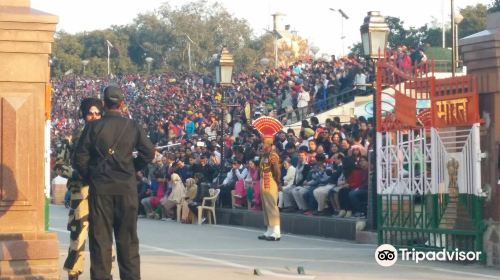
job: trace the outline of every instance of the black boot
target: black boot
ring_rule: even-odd
[[[267,238],[267,236],[265,235],[262,235],[258,236],[258,239],[261,240],[266,240]]]

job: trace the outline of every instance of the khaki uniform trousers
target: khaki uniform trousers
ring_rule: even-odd
[[[266,226],[280,226],[280,215],[279,210],[277,205],[278,199],[278,187],[275,181],[272,176],[272,172],[263,172],[263,177],[269,176],[269,185],[267,189],[264,183],[264,179],[261,179],[261,194],[262,208],[264,216],[264,222]]]

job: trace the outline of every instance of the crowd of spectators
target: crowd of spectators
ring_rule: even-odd
[[[98,96],[102,89],[109,84],[119,85],[126,92],[126,100],[130,116],[141,123],[147,130],[153,142],[162,146],[172,140],[179,140],[182,136],[203,135],[209,126],[209,135],[214,135],[221,118],[221,89],[215,83],[212,76],[195,73],[165,73],[148,76],[140,74],[133,74],[116,77],[112,79],[102,78],[91,78],[70,74],[52,81],[53,89],[52,108],[53,140],[58,140],[71,133],[79,125],[78,109],[79,102],[83,97]],[[225,117],[230,125],[235,116],[239,116],[245,120],[244,108],[248,101],[253,113],[279,116],[285,124],[303,119],[308,115],[333,107],[334,97],[353,90],[356,74],[367,71],[365,63],[351,56],[336,60],[333,55],[331,61],[320,60],[312,62],[298,61],[288,68],[268,69],[261,72],[235,74],[233,88],[225,92],[226,103],[230,105],[226,111],[230,116]],[[194,129],[189,120],[195,123]]]
[[[301,120],[300,132],[291,129],[276,136],[275,147],[281,157],[283,169],[281,183],[280,205],[283,211],[322,215],[361,216],[366,212],[366,191],[368,184],[368,152],[373,135],[371,121],[363,118],[352,118],[349,124],[342,124],[338,118],[329,119],[321,125],[314,114],[338,105],[342,100],[335,98],[346,94],[363,94],[367,88],[355,84],[364,84],[372,78],[365,61],[351,56],[336,60],[333,55],[331,61],[297,61],[287,68],[271,69],[253,73],[239,73],[233,76],[233,86],[225,91],[225,105],[221,103],[223,90],[214,81],[212,76],[195,73],[167,73],[150,75],[132,74],[106,79],[101,79],[71,75],[53,81],[52,114],[52,147],[54,156],[75,129],[82,126],[77,110],[80,100],[85,97],[99,97],[104,87],[110,84],[121,86],[125,94],[127,109],[124,113],[141,124],[158,148],[157,156],[147,169],[138,174],[139,183],[138,190],[141,203],[140,215],[152,218],[175,218],[173,208],[180,207],[186,211],[195,211],[202,198],[209,195],[209,188],[220,189],[219,207],[246,207],[256,210],[260,210],[259,177],[259,157],[260,137],[250,124],[251,119],[263,114],[279,118],[285,125]],[[187,215],[183,214],[181,219],[188,220]]]

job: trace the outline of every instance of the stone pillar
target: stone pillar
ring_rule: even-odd
[[[499,152],[500,140],[500,12],[497,13],[489,14],[487,18],[487,30],[482,31],[464,38],[460,39],[459,43],[463,57],[464,63],[467,67],[467,72],[476,76],[479,94],[479,107],[481,116],[486,122],[481,128],[481,150],[487,153],[487,158],[482,160],[482,183],[485,190],[490,193],[486,201],[484,215],[488,222],[489,228],[486,233],[485,240],[485,248],[489,251],[487,263],[500,266],[500,243],[493,229],[497,227],[500,222],[500,186],[499,182],[500,178]]]
[[[44,210],[45,197],[44,190],[44,129],[46,106],[45,97],[50,73],[48,61],[57,21],[57,17],[30,8],[30,0],[0,0],[0,7],[0,279],[59,279],[59,251],[56,233],[46,232]]]

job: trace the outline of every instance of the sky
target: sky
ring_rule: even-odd
[[[257,36],[265,32],[264,29],[272,29],[272,14],[277,12],[285,14],[283,24],[290,24],[292,30],[298,31],[298,35],[309,40],[310,44],[320,47],[318,55],[325,53],[340,55],[348,52],[348,47],[360,41],[360,33],[359,29],[368,11],[380,11],[382,15],[398,17],[403,21],[406,28],[413,27],[419,27],[436,19],[440,25],[443,18],[448,22],[450,17],[450,0],[420,0],[416,1],[402,0],[268,0],[206,0],[210,2],[218,2],[223,4],[230,13],[236,17],[246,19]],[[120,25],[132,23],[137,14],[152,11],[157,8],[163,3],[167,2],[173,7],[177,7],[189,2],[188,0],[70,0],[31,0],[31,7],[49,13],[59,15],[59,23],[57,29],[72,33],[106,28],[112,25]],[[489,5],[494,0],[455,0],[455,10],[479,3]],[[342,9],[349,19],[341,19],[340,13],[329,9]],[[345,36],[344,43],[341,38],[342,31]]]

